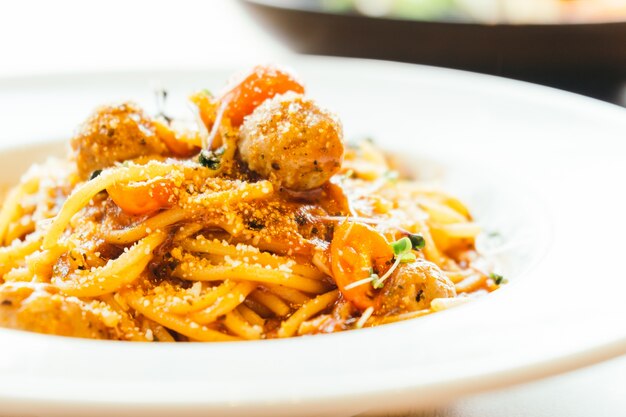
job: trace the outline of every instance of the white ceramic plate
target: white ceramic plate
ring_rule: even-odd
[[[142,415],[337,416],[431,405],[460,395],[535,379],[590,364],[626,352],[625,294],[626,278],[620,265],[623,258],[626,204],[623,183],[626,177],[626,110],[573,95],[517,82],[448,70],[367,61],[301,57],[291,64],[307,83],[310,94],[342,117],[348,137],[372,136],[389,149],[406,155],[425,176],[434,174],[444,185],[467,199],[482,223],[520,244],[500,259],[512,283],[502,289],[474,303],[420,319],[353,332],[285,340],[215,344],[138,344],[71,339],[0,329],[0,415]],[[60,153],[59,140],[68,138],[73,128],[97,105],[110,100],[135,99],[152,110],[151,80],[157,80],[171,90],[172,112],[181,113],[183,95],[198,88],[218,89],[233,68],[214,68],[209,70],[67,75],[0,80],[0,179],[13,182],[27,165],[51,152]]]

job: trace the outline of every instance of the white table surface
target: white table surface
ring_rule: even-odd
[[[391,417],[617,417],[626,416],[626,356],[618,358],[593,366],[565,374],[518,386],[458,399],[448,404],[433,408],[405,413],[385,415]],[[380,415],[368,415],[368,417],[383,417]]]
[[[97,2],[63,0],[49,1],[2,1],[0,5],[0,77],[18,74],[40,74],[64,72],[159,68],[177,68],[210,66],[217,61],[237,63],[278,62],[290,52],[255,23],[234,0],[206,0],[148,1],[112,0]],[[626,356],[601,364],[541,381],[458,399],[438,408],[411,412],[410,416],[431,417],[542,417],[546,416],[593,417],[626,416]]]

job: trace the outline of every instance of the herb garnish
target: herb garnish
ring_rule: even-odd
[[[91,173],[89,180],[92,180],[99,176],[102,172],[101,168],[96,170]]]
[[[411,240],[412,248],[415,250],[419,250],[424,248],[426,242],[425,241],[424,237],[420,234],[409,234],[407,238]]]
[[[492,273],[489,274],[489,277],[494,281],[496,285],[500,285],[507,282],[507,281],[502,275],[498,274],[492,272]]]
[[[164,119],[167,123],[171,123],[173,119],[166,114],[165,110],[168,93],[164,88],[155,88],[154,94],[155,92],[155,98],[156,102],[157,112],[156,116]]]
[[[396,241],[391,243],[390,245],[394,252],[395,257],[399,262],[406,263],[412,262],[416,260],[416,257],[414,253],[412,253],[413,246],[412,242],[410,238],[406,236]]]
[[[200,153],[198,157],[198,162],[203,166],[213,170],[217,170],[221,163],[221,159],[225,150],[223,146],[214,151],[204,150],[203,149]]]
[[[346,286],[345,289],[348,290],[364,284],[370,283],[374,289],[381,289],[384,285],[384,281],[389,278],[401,263],[410,263],[416,261],[417,257],[412,251],[413,247],[413,243],[409,237],[406,236],[389,244],[394,253],[394,263],[381,278],[370,268],[369,277],[354,282]]]
[[[370,275],[372,286],[375,289],[379,289],[383,287],[384,285],[378,275],[374,273]]]
[[[259,231],[264,229],[265,225],[262,221],[258,219],[252,218],[253,219],[249,219],[246,223],[249,229]]]

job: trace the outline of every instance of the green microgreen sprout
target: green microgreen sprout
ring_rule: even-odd
[[[401,263],[408,263],[415,262],[417,259],[416,255],[412,252],[413,248],[413,244],[410,238],[405,236],[400,239],[389,244],[393,251],[394,255],[394,263],[381,278],[370,268],[369,273],[369,277],[356,281],[346,286],[345,289],[348,290],[367,283],[370,283],[374,289],[381,289],[384,285],[384,281],[389,278]]]
[[[411,263],[416,261],[417,259],[416,255],[414,253],[410,252],[406,253],[404,253],[397,256],[397,257],[400,261],[400,263]]]
[[[412,244],[412,248],[415,250],[420,250],[424,248],[426,242],[425,241],[424,237],[420,234],[409,234],[408,237],[410,240]]]
[[[376,274],[371,274],[373,275],[370,275],[372,286],[374,289],[378,289],[382,288],[384,284],[381,281],[380,277]]]
[[[395,242],[389,243],[394,253],[394,263],[380,279],[371,281],[374,288],[382,288],[384,281],[389,278],[401,263],[409,263],[413,262],[417,259],[415,255],[412,251],[413,245],[409,237],[405,236]]]
[[[398,240],[394,242],[390,243],[390,245],[393,251],[395,256],[410,252],[413,246],[411,241],[410,238],[405,236]]]
[[[166,103],[168,95],[168,91],[161,87],[157,87],[154,91],[157,110],[156,117],[164,119],[168,124],[172,122],[172,118],[167,115],[165,110],[166,106]]]
[[[490,278],[494,281],[496,285],[500,285],[508,282],[502,275],[498,274],[492,272],[492,273],[489,274],[489,278]]]

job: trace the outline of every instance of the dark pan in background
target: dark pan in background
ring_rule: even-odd
[[[626,81],[626,22],[559,24],[487,24],[434,21],[424,21],[369,17],[353,13],[338,14],[326,12],[316,6],[317,1],[271,0],[243,0],[245,6],[261,24],[278,36],[294,50],[302,53],[382,59],[447,67],[486,73],[538,83],[572,91],[626,106],[621,88]]]

